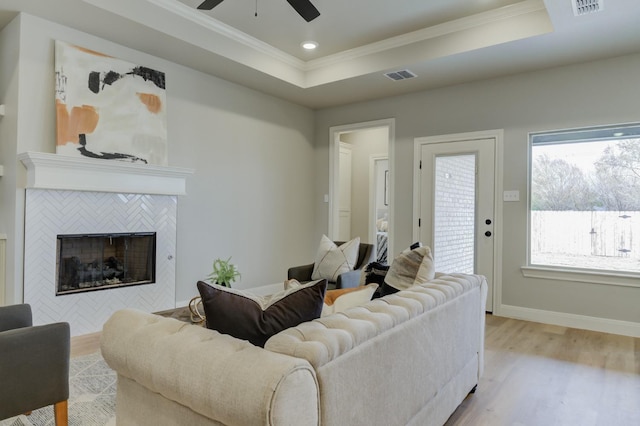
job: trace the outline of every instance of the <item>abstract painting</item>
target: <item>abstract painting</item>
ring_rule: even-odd
[[[60,41],[55,41],[56,110],[57,132],[56,139],[56,154],[161,165],[168,165],[167,150],[165,73],[141,66],[87,49]]]

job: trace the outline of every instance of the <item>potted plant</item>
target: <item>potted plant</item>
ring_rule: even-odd
[[[230,263],[231,257],[229,259],[225,260],[218,258],[213,261],[213,270],[208,278],[211,282],[227,287],[231,287],[231,283],[241,276],[235,265]]]

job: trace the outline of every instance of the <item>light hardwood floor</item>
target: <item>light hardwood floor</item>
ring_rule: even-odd
[[[566,426],[640,426],[640,339],[610,334],[554,326],[487,315],[484,374],[475,393],[464,401],[447,422],[445,426]],[[72,338],[72,357],[99,351],[100,332]]]
[[[91,354],[99,351],[100,347],[100,339],[101,333],[97,331],[96,333],[88,334],[80,336],[72,337],[70,346],[71,352],[71,358],[75,357]]]
[[[485,370],[476,393],[467,398],[450,418],[445,425],[499,426],[503,425],[524,426],[550,426],[554,425],[581,426],[640,426],[640,339],[610,334],[581,330],[503,318],[487,315],[485,351]]]

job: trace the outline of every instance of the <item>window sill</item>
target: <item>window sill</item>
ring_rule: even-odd
[[[567,269],[544,266],[522,266],[521,269],[523,276],[529,278],[539,278],[553,280],[578,282],[585,283],[611,285],[627,287],[633,287],[640,288],[640,274],[636,274],[611,271],[595,271],[589,270]]]

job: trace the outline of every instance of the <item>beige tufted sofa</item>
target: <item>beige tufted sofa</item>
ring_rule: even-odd
[[[102,353],[107,362],[118,374],[116,409],[118,425],[238,425],[336,425],[442,425],[477,383],[483,369],[484,319],[487,284],[483,276],[438,273],[434,280],[348,310],[285,330],[268,340],[264,349],[226,335],[175,320],[131,310],[118,311],[105,324],[102,337]]]

